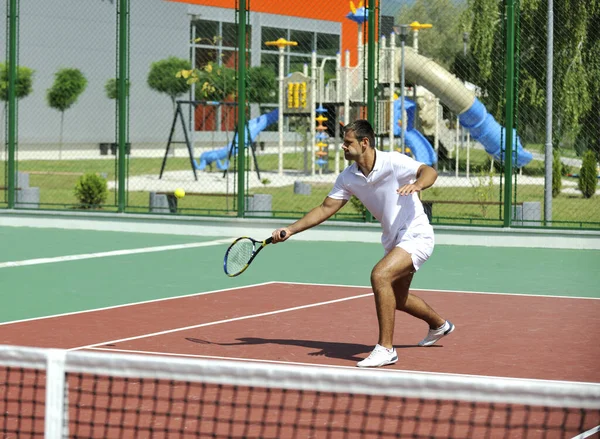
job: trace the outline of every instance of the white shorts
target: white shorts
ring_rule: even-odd
[[[386,255],[395,247],[400,247],[409,253],[411,257],[415,271],[417,271],[425,261],[429,259],[433,251],[435,243],[433,229],[430,224],[418,224],[405,229],[401,229],[395,241],[396,243],[394,247],[384,251]]]

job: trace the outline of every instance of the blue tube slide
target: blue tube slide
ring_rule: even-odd
[[[467,110],[458,116],[460,124],[469,130],[472,137],[484,146],[485,151],[498,160],[503,160],[504,156],[503,147],[505,144],[505,128],[500,125],[487,111],[484,105],[475,97],[473,105]],[[524,149],[519,138],[513,129],[513,161],[519,168],[528,164],[533,158],[531,153]]]
[[[469,130],[473,138],[480,142],[486,151],[496,159],[500,160],[504,157],[501,152],[504,148],[505,130],[487,111],[481,102],[476,98],[475,94],[466,87],[462,81],[432,60],[419,54],[411,48],[405,48],[404,66],[407,81],[423,86],[436,96],[453,112],[458,115],[461,125]],[[532,154],[524,149],[514,130],[513,131],[513,154],[517,167],[522,167],[528,164],[532,159]],[[397,58],[397,68],[400,73],[403,66],[401,62],[402,58],[399,54]]]
[[[405,111],[407,115],[406,127],[404,140],[406,145],[410,150],[415,160],[431,166],[437,162],[437,156],[429,141],[423,135],[423,134],[414,128],[414,123],[416,104],[412,101],[405,98]],[[397,121],[394,125],[394,135],[400,137],[401,135],[401,125],[397,122],[401,120],[401,97],[394,102],[394,121]]]
[[[194,165],[197,170],[203,170],[210,164],[215,163],[217,168],[220,170],[226,170],[229,166],[229,161],[228,159],[232,144],[235,140],[236,145],[231,152],[232,157],[233,156],[237,155],[237,133],[236,133],[233,141],[226,146],[222,148],[205,152],[201,154],[199,162],[194,159]],[[254,141],[258,134],[264,130],[264,129],[278,120],[279,110],[276,109],[270,112],[253,119],[248,122],[248,126],[250,134],[250,139],[246,138],[246,146],[249,146]]]

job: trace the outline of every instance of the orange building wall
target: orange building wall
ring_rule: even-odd
[[[250,0],[251,12],[258,12],[313,19],[325,20],[339,22],[342,24],[342,34],[341,39],[342,51],[350,50],[351,54],[351,63],[355,65],[357,54],[358,27],[356,23],[345,17],[350,11],[350,4],[349,0],[332,0],[328,1],[306,0],[302,1],[290,0]],[[171,1],[208,6],[218,7],[230,9],[234,9],[236,4],[236,0],[168,0]],[[354,4],[358,4],[358,0],[354,0]],[[325,34],[327,29],[322,29]]]

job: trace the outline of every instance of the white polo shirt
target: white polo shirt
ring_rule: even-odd
[[[356,163],[350,164],[338,177],[333,188],[327,196],[331,198],[349,200],[352,195],[356,196],[381,224],[383,230],[382,241],[383,247],[389,250],[396,245],[396,239],[400,231],[419,224],[430,224],[417,193],[403,197],[395,192],[402,185],[413,183],[416,179],[417,172],[422,163],[417,161],[406,155],[396,152],[388,152],[376,150],[376,157],[374,167],[368,176],[363,175]]]

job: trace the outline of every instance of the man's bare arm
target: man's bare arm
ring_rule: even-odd
[[[346,204],[347,200],[326,197],[322,203],[322,204],[314,208],[299,220],[287,227],[278,229],[272,233],[273,241],[275,243],[287,240],[291,236],[313,227],[323,222],[332,216],[342,208]],[[281,230],[286,232],[285,236],[281,238],[280,234]]]
[[[401,195],[409,195],[416,192],[419,192],[432,186],[436,180],[438,175],[436,170],[429,166],[425,165],[421,165],[417,172],[417,178],[415,182],[411,184],[405,185],[397,189],[397,193]]]

